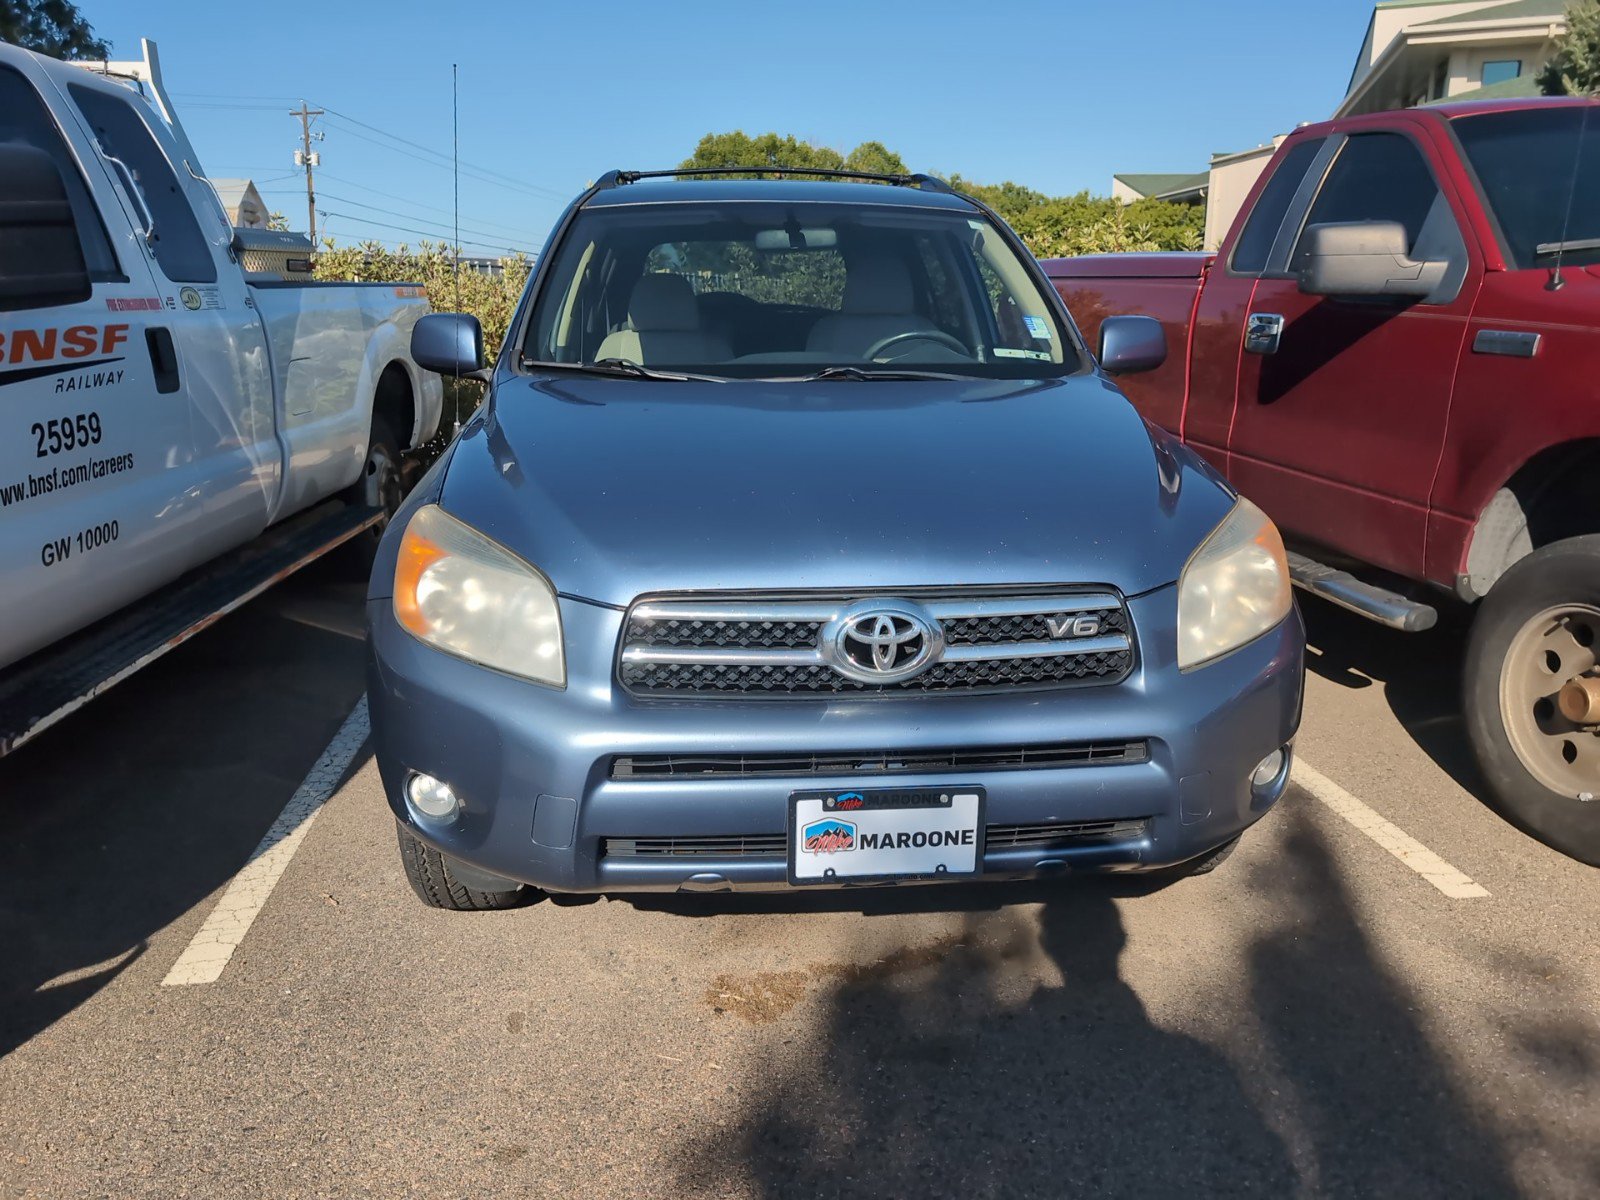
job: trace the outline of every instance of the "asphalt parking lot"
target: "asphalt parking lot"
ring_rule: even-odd
[[[1299,783],[1216,874],[1166,887],[1093,880],[1001,889],[901,889],[828,895],[554,900],[508,913],[454,914],[425,910],[407,888],[356,710],[362,692],[359,585],[319,566],[244,609],[0,765],[0,1196],[1023,1196],[1027,1195],[1592,1196],[1600,1192],[1600,898],[1596,873],[1525,838],[1481,805],[1453,706],[1457,630],[1406,638],[1308,601],[1312,656]],[[233,882],[272,830],[270,851]]]

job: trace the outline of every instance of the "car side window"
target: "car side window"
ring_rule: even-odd
[[[61,175],[89,276],[92,281],[120,281],[124,279],[103,222],[80,170],[44,103],[32,86],[14,69],[0,67],[0,143],[19,143],[47,154]],[[0,200],[6,199],[6,180],[0,178]]]
[[[1230,266],[1235,273],[1257,274],[1263,271],[1292,202],[1325,140],[1316,138],[1299,142],[1290,149],[1267,182],[1236,244]]]
[[[149,211],[154,227],[151,249],[161,270],[171,282],[210,283],[217,279],[215,262],[183,187],[161,148],[132,103],[89,87],[73,86],[69,90],[82,115],[86,118],[104,154],[125,164]]]
[[[1375,132],[1352,135],[1337,155],[1311,207],[1289,266],[1292,274],[1302,267],[1306,251],[1304,229],[1319,224],[1370,221],[1396,221],[1406,229],[1407,243],[1414,255],[1426,228],[1442,219],[1454,225],[1439,187],[1421,152],[1407,136],[1393,132]]]

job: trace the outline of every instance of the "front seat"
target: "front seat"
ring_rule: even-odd
[[[806,349],[852,358],[864,358],[868,350],[884,338],[907,332],[934,332],[938,328],[926,317],[913,310],[911,277],[902,259],[882,253],[871,253],[849,259],[840,313],[824,316],[812,327]]]
[[[677,274],[653,273],[644,275],[635,286],[628,302],[628,327],[606,335],[594,359],[623,358],[644,365],[693,365],[721,363],[732,357],[731,348],[725,338],[702,330],[697,300],[687,281]]]

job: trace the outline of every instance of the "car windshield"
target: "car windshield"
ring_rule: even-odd
[[[1566,105],[1459,117],[1453,125],[1498,222],[1515,269],[1554,266],[1557,246],[1565,246],[1562,261],[1575,265],[1600,265],[1600,244],[1573,245],[1600,242],[1600,114],[1594,105]]]
[[[580,213],[557,249],[556,260],[539,293],[523,349],[526,361],[577,366],[597,363],[741,378],[796,378],[830,371],[835,379],[926,373],[993,378],[1031,378],[1064,375],[1081,367],[1075,345],[1008,239],[982,214],[972,211],[854,202],[695,201],[590,206]]]

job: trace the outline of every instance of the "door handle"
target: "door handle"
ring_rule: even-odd
[[[177,391],[181,384],[178,361],[171,331],[164,327],[154,327],[146,329],[146,339],[153,369],[157,392],[163,395]]]
[[[1279,349],[1286,318],[1279,314],[1261,313],[1251,313],[1247,319],[1244,350],[1249,353],[1264,355],[1276,354]]]
[[[147,246],[153,247],[156,239],[156,231],[154,218],[143,194],[134,178],[133,174],[124,161],[110,154],[104,154],[104,158],[117,172],[130,199],[135,206],[142,224],[142,234]]]

